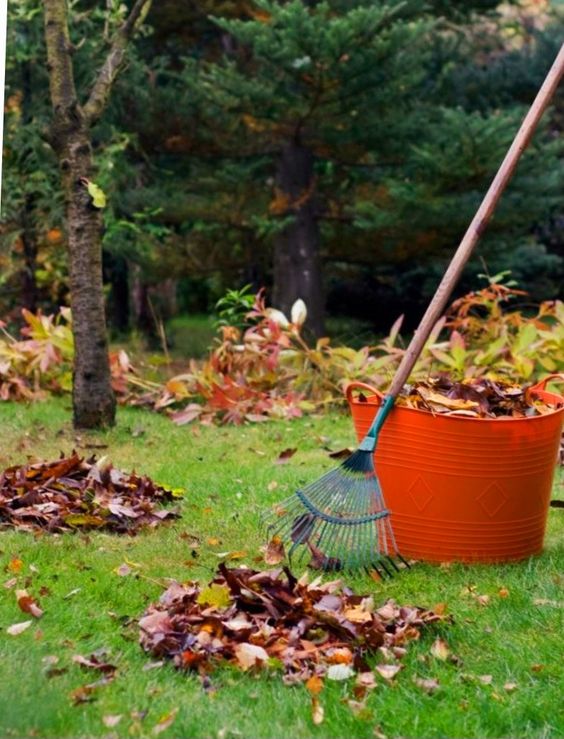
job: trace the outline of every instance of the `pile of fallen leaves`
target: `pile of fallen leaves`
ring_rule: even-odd
[[[520,385],[501,380],[493,380],[482,377],[458,382],[442,375],[406,386],[404,392],[398,397],[397,405],[405,407],[425,410],[433,413],[480,418],[492,418],[505,417],[522,418],[546,414],[554,411],[556,406],[548,404]]]
[[[264,669],[281,670],[286,685],[304,681],[314,697],[320,691],[324,677],[331,680],[345,680],[356,675],[356,685],[361,694],[376,685],[375,675],[366,659],[371,655],[379,657],[375,670],[384,680],[392,680],[399,671],[408,642],[419,638],[421,629],[433,623],[448,620],[441,614],[421,608],[400,606],[391,600],[380,607],[375,605],[372,596],[356,595],[339,580],[322,583],[320,578],[308,584],[307,574],[297,580],[287,568],[261,571],[241,567],[232,569],[220,564],[216,577],[205,588],[196,583],[182,584],[173,582],[157,603],[150,605],[139,623],[141,647],[158,659],[170,658],[179,669],[196,669],[206,680],[209,672],[221,662],[229,662],[245,671]]]
[[[0,528],[15,528],[27,530],[46,530],[53,533],[68,530],[100,529],[120,533],[135,533],[140,527],[153,527],[167,519],[178,516],[176,511],[161,508],[161,504],[169,503],[182,495],[182,490],[170,490],[153,482],[150,478],[133,473],[129,474],[114,468],[106,457],[85,459],[73,452],[70,457],[7,468],[0,475]]]

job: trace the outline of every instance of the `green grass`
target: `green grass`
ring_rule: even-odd
[[[167,339],[170,343],[170,350],[173,357],[181,359],[190,358],[199,358],[207,356],[208,352],[217,333],[214,327],[214,318],[208,315],[192,314],[183,314],[168,321],[166,328]]]
[[[349,578],[357,592],[371,592],[379,603],[394,597],[399,603],[431,606],[444,602],[455,620],[410,645],[404,668],[391,686],[380,683],[367,700],[368,715],[356,718],[344,701],[351,687],[340,683],[328,683],[320,696],[325,709],[325,723],[313,726],[309,697],[304,687],[284,687],[278,675],[247,676],[231,668],[219,669],[212,678],[217,693],[205,694],[196,677],[178,673],[169,665],[144,672],[148,659],[138,646],[135,620],[159,593],[162,579],[209,579],[218,561],[213,552],[245,549],[251,566],[261,544],[257,532],[258,510],[292,492],[300,480],[312,480],[334,464],[322,447],[328,436],[334,449],[353,444],[352,423],[346,416],[228,429],[177,428],[164,417],[133,409],[120,410],[117,428],[106,433],[76,433],[70,428],[68,401],[52,401],[27,407],[0,403],[0,468],[32,456],[47,457],[101,443],[117,466],[149,474],[158,481],[188,489],[182,505],[183,518],[174,524],[130,539],[101,534],[32,537],[15,531],[0,533],[0,584],[13,576],[4,570],[14,556],[24,560],[17,584],[36,595],[44,585],[50,592],[39,599],[45,615],[17,637],[6,635],[6,626],[30,618],[18,610],[14,590],[0,586],[0,736],[71,737],[149,737],[162,715],[178,707],[176,719],[161,737],[372,737],[376,726],[389,737],[562,737],[562,581],[564,517],[560,509],[551,509],[544,555],[518,564],[499,566],[451,566],[447,568],[420,564],[390,582],[378,583],[366,577]],[[72,656],[104,648],[110,650],[109,661],[119,666],[115,681],[96,690],[96,701],[73,707],[69,692],[98,678],[72,663]],[[463,663],[460,667],[429,657],[429,648],[439,632]],[[433,695],[424,694],[413,682],[414,676],[438,678],[441,688]],[[55,654],[65,674],[47,678],[43,658]],[[490,595],[490,605],[483,607],[462,592],[467,585],[476,585],[476,593]],[[280,449],[296,446],[299,450],[286,466],[273,464]],[[202,538],[198,557],[194,558],[182,532],[188,532]],[[128,560],[137,574],[121,578],[114,570]],[[124,715],[116,728],[107,728],[101,719],[108,714]],[[493,675],[490,686],[479,682],[478,675]],[[503,690],[506,682],[518,684],[513,693]],[[222,544],[210,546],[206,539],[217,536]],[[270,493],[266,486],[275,479],[279,487]],[[499,597],[500,587],[509,590],[508,598]],[[534,605],[537,598],[549,603]]]

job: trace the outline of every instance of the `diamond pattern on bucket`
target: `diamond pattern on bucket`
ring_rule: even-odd
[[[432,492],[429,486],[421,477],[417,477],[409,489],[408,494],[418,510],[421,512],[426,508],[433,498]]]
[[[494,518],[508,500],[508,496],[498,483],[492,483],[476,499],[482,509],[490,518]]]

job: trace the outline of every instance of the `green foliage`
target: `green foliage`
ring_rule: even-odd
[[[251,292],[251,285],[246,285],[239,289],[231,289],[217,302],[215,307],[218,314],[217,327],[226,326],[233,326],[237,328],[241,328],[245,325],[247,315],[252,308],[256,297]]]

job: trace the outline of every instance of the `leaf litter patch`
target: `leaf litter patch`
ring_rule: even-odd
[[[356,675],[359,694],[377,685],[367,659],[372,656],[380,659],[376,672],[387,681],[392,680],[402,667],[401,659],[406,653],[409,642],[419,639],[422,630],[439,622],[450,622],[452,618],[425,608],[398,605],[391,599],[378,608],[371,595],[357,595],[339,580],[323,583],[319,577],[309,584],[307,574],[298,579],[287,568],[258,571],[246,567],[228,568],[222,563],[212,581],[206,587],[194,582],[183,584],[174,581],[156,603],[150,605],[139,622],[141,647],[157,660],[170,659],[178,669],[198,671],[204,681],[209,681],[208,674],[224,662],[246,671],[272,670],[281,671],[284,684],[304,683],[313,696],[325,678],[332,680],[346,680]]]
[[[179,517],[177,510],[162,507],[183,496],[183,491],[168,489],[144,476],[115,469],[106,456],[97,461],[95,456],[85,460],[73,452],[71,456],[52,461],[45,461],[9,467],[0,474],[0,528],[13,528],[35,532],[57,533],[66,531],[95,529],[119,533],[134,534],[142,527],[154,527],[166,520]]]

